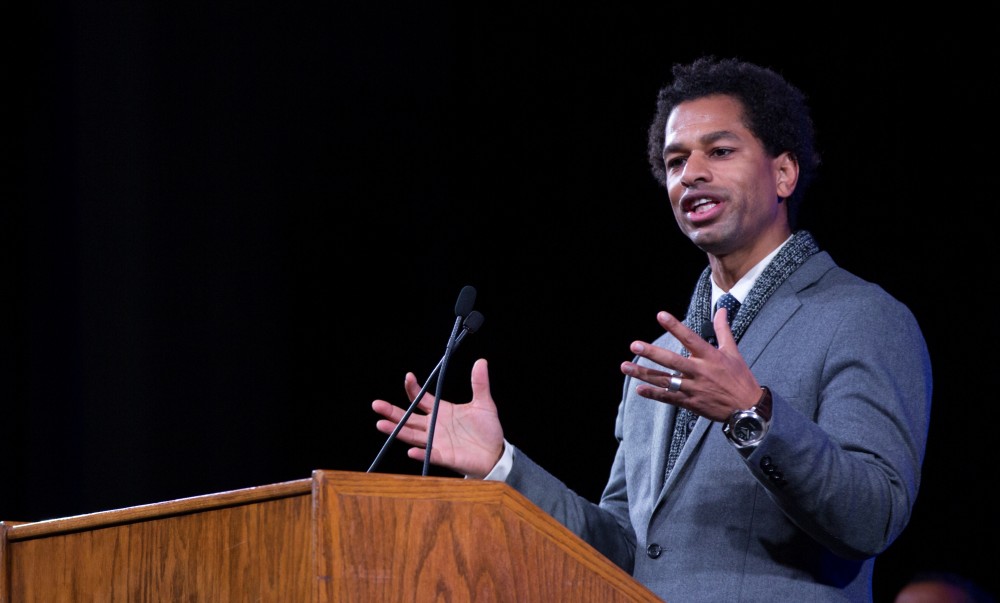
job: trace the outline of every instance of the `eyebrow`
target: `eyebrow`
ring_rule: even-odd
[[[723,139],[728,139],[739,140],[740,137],[734,132],[727,130],[720,130],[707,133],[698,139],[699,144],[704,145],[708,145],[713,144]],[[664,155],[674,152],[678,152],[684,148],[683,145],[672,143],[664,147]]]

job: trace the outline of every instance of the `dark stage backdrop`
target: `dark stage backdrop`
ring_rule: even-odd
[[[380,396],[404,405],[403,374],[427,375],[444,351],[461,287],[474,285],[486,324],[459,347],[445,376],[445,396],[465,401],[472,361],[486,356],[506,436],[584,496],[597,500],[614,455],[613,423],[629,341],[657,337],[656,311],[682,312],[705,259],[679,232],[646,163],[646,133],[658,88],[668,80],[670,65],[707,53],[739,56],[773,66],[800,85],[812,101],[824,163],[800,223],[845,267],[882,285],[914,310],[928,338],[935,369],[935,403],[922,489],[910,527],[877,564],[876,589],[883,601],[916,569],[953,569],[997,588],[991,552],[998,535],[989,495],[996,481],[994,313],[977,309],[974,297],[996,277],[986,254],[996,222],[992,145],[997,136],[990,42],[968,28],[986,17],[909,14],[908,26],[836,10],[808,18],[778,17],[773,10],[737,14],[600,7],[411,5],[105,2],[76,1],[55,9],[34,7],[6,23],[11,71],[7,205],[9,236],[3,409],[7,458],[0,493],[0,519],[36,521],[303,478],[316,468],[365,471],[383,444],[369,403]],[[419,475],[422,467],[397,444],[378,470]]]

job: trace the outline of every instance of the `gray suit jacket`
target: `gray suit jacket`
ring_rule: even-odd
[[[676,407],[636,396],[636,381],[626,377],[615,427],[619,446],[599,505],[581,498],[517,449],[507,482],[670,603],[747,601],[871,601],[875,555],[885,550],[906,527],[917,495],[929,421],[932,386],[930,360],[924,338],[911,311],[881,288],[838,268],[826,252],[814,254],[775,291],[741,338],[739,348],[759,382],[773,391],[773,420],[765,440],[746,458],[727,441],[719,424],[700,417],[668,481],[664,482],[665,465]],[[677,339],[665,333],[655,344],[679,351]]]

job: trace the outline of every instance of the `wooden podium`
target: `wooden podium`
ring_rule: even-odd
[[[661,601],[655,595],[505,483],[461,479],[315,470],[311,478],[160,503],[31,523],[0,522],[0,603],[272,602],[276,603],[425,601],[608,602]]]

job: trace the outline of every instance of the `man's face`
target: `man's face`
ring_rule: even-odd
[[[701,249],[715,256],[722,256],[736,252],[767,248],[761,257],[790,235],[785,206],[780,203],[778,194],[787,195],[787,154],[774,158],[769,157],[762,144],[743,124],[741,102],[729,96],[715,95],[679,104],[670,114],[665,130],[664,159],[667,177],[666,186],[676,221],[682,231]]]

